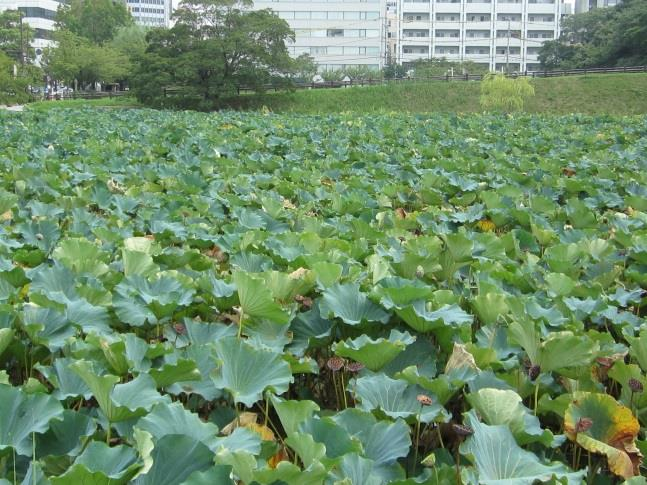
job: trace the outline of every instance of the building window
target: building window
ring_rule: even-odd
[[[53,20],[55,21],[56,11],[43,8],[39,7],[19,7],[18,10],[24,14],[24,17],[39,18]]]
[[[344,30],[342,29],[329,29],[325,32],[327,32],[326,36],[329,37],[344,37]]]

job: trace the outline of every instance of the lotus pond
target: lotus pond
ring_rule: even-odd
[[[422,484],[645,483],[643,455],[647,455],[647,326],[644,320],[647,282],[647,118],[443,115],[307,116],[231,113],[215,115],[147,111],[53,110],[46,113],[0,113],[0,478],[0,483],[60,484]]]

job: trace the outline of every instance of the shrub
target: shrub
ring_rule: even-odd
[[[534,89],[529,78],[525,77],[513,78],[508,78],[503,74],[489,74],[485,76],[481,84],[481,90],[480,103],[482,108],[486,110],[500,111],[507,112],[523,110],[525,100],[535,95]]]

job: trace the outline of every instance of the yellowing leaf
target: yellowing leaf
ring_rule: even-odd
[[[449,373],[451,370],[467,367],[479,371],[479,369],[472,354],[467,351],[466,346],[462,344],[454,343],[453,351],[447,362],[445,369],[445,373]]]
[[[642,456],[634,443],[640,429],[638,421],[633,415],[630,409],[620,404],[610,395],[598,393],[579,392],[573,394],[573,399],[565,413],[564,420],[565,432],[569,439],[576,442],[581,446],[589,451],[606,455],[610,470],[617,475],[626,479],[639,474],[639,466]]]

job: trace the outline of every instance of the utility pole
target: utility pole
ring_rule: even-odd
[[[20,47],[21,65],[24,65],[25,57],[24,49],[23,32],[23,12],[20,10],[18,10],[19,14],[20,39]]]
[[[510,20],[508,20],[507,37],[506,58],[506,74],[510,73],[509,72],[509,59],[510,41],[510,37],[511,33],[510,28]]]

